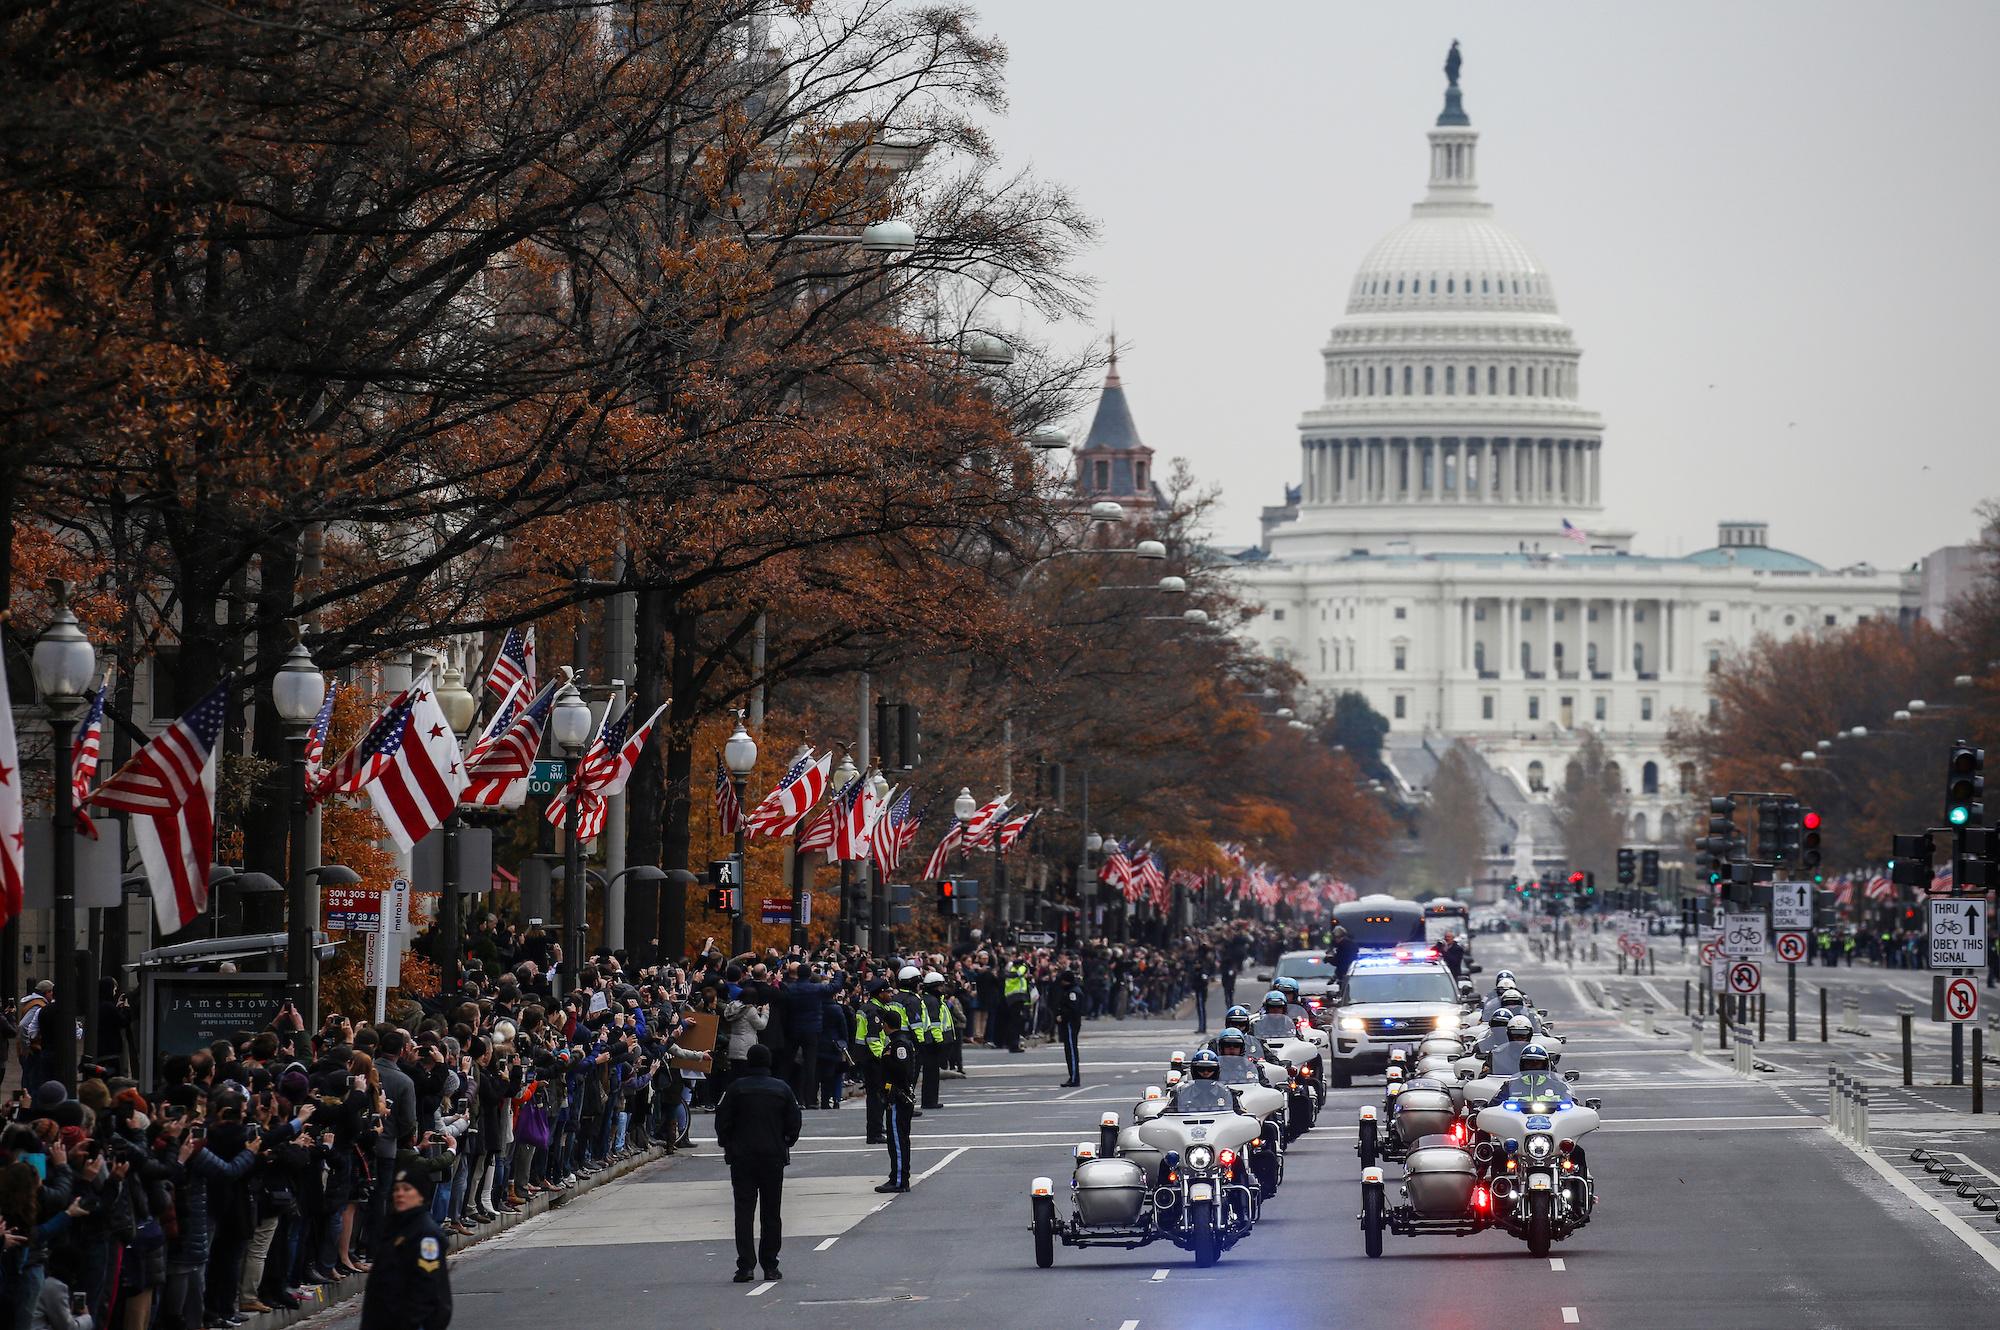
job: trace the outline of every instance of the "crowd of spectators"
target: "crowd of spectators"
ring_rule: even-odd
[[[1075,947],[1009,946],[972,931],[955,945],[884,958],[835,944],[728,957],[710,940],[690,963],[628,970],[625,956],[599,953],[557,999],[550,979],[561,952],[542,928],[515,929],[488,915],[473,924],[464,954],[436,998],[392,1003],[385,1022],[329,1011],[312,1030],[288,1003],[266,1027],[168,1057],[143,1079],[95,1066],[72,1097],[53,1079],[32,1020],[51,994],[41,983],[12,1010],[23,1080],[0,1134],[0,1330],[216,1330],[312,1298],[317,1287],[365,1273],[389,1221],[390,1179],[400,1172],[427,1179],[433,1217],[450,1232],[472,1235],[543,1194],[563,1191],[637,1153],[691,1150],[690,1113],[709,1109],[759,1044],[808,1110],[835,1110],[852,1096],[856,1012],[870,994],[901,982],[911,966],[940,979],[955,1027],[945,1066],[962,1071],[964,1043],[1047,1029],[1046,989],[1067,969],[1081,974],[1091,1014],[1119,1018],[1165,1012],[1214,977],[1224,978],[1287,944],[1274,930],[1232,924],[1159,945],[1094,941]]]

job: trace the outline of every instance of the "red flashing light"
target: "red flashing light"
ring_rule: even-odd
[[[1821,815],[1815,811],[1808,810],[1802,815],[1802,827],[1807,830],[1815,830],[1820,829],[1822,822]]]
[[[1236,1161],[1236,1155],[1233,1150],[1225,1149],[1219,1152],[1218,1158],[1221,1165],[1225,1169],[1233,1167]]]
[[[1488,1209],[1490,1205],[1490,1197],[1487,1187],[1482,1186],[1475,1188],[1474,1199],[1475,1208],[1482,1210]]]
[[[1569,876],[1568,880],[1571,885],[1582,884],[1585,880],[1585,874],[1581,871],[1573,871]]]

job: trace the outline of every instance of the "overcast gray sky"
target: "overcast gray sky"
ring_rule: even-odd
[[[1005,157],[1072,186],[1105,233],[1086,264],[1101,283],[1097,329],[1117,323],[1124,381],[1145,441],[1223,486],[1220,540],[1251,544],[1258,510],[1298,476],[1296,419],[1319,399],[1320,350],[1363,253],[1421,195],[1449,40],[1462,41],[1464,103],[1481,137],[1481,192],[1551,271],[1560,308],[1583,345],[1582,399],[1607,418],[1604,494],[1609,522],[1637,529],[1641,552],[1677,553],[1711,544],[1718,517],[1763,517],[1775,543],[1831,564],[1899,565],[1973,534],[1972,503],[2000,491],[1990,396],[2000,389],[1992,322],[2000,272],[1992,60],[2000,39],[2000,3],[1951,2],[1403,3],[973,0],[987,27],[1010,46],[1010,114],[996,129]]]

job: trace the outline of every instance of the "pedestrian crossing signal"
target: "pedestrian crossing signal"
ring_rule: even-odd
[[[709,889],[708,904],[710,910],[723,913],[736,913],[739,908],[740,896],[740,888],[718,887]]]

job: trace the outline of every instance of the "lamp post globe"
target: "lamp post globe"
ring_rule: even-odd
[[[467,688],[462,671],[455,665],[449,665],[442,671],[435,693],[436,698],[449,726],[455,735],[463,736],[471,726],[477,714],[478,698]]]
[[[1098,853],[1102,849],[1104,841],[1102,835],[1092,830],[1085,838],[1084,844],[1087,851],[1093,854]]]
[[[878,767],[872,778],[871,790],[878,804],[886,800],[892,788],[886,777]]]
[[[590,707],[575,686],[573,673],[569,673],[552,702],[551,731],[555,744],[574,756],[580,753],[589,740],[592,722]]]
[[[1158,581],[1157,586],[1159,591],[1164,594],[1185,594],[1187,589],[1185,579],[1179,576],[1170,575],[1161,577]]]
[[[727,768],[731,774],[740,777],[748,776],[754,769],[759,751],[753,738],[747,731],[740,715],[734,730],[725,743],[723,756]]]
[[[840,762],[833,771],[831,779],[831,788],[835,794],[844,794],[848,788],[861,775],[852,760],[851,754],[844,754]]]
[[[954,815],[962,822],[970,820],[977,811],[978,805],[968,787],[962,787],[955,799],[953,805]]]
[[[1163,542],[1151,539],[1138,541],[1132,552],[1139,558],[1149,560],[1165,560],[1168,550]]]
[[[1182,612],[1181,618],[1187,623],[1198,626],[1207,624],[1210,620],[1206,611],[1196,608],[1191,608]]]
[[[1038,450],[1051,452],[1068,448],[1069,442],[1068,436],[1058,430],[1048,427],[1042,427],[1035,430],[1028,436],[1027,441],[1030,446]]]
[[[55,601],[55,609],[49,625],[36,640],[32,651],[31,671],[39,696],[50,706],[74,706],[88,691],[96,669],[94,649],[81,629],[68,601],[70,584],[51,579],[50,588]]]
[[[280,718],[290,727],[309,726],[315,719],[325,696],[325,680],[302,641],[295,641],[286,658],[272,679],[271,689],[273,704]]]
[[[1088,514],[1090,522],[1099,523],[1119,523],[1126,520],[1125,507],[1114,501],[1104,500],[1092,503]]]
[[[906,254],[915,250],[917,243],[916,233],[908,223],[896,218],[891,218],[863,227],[860,246],[864,252],[879,254]]]

